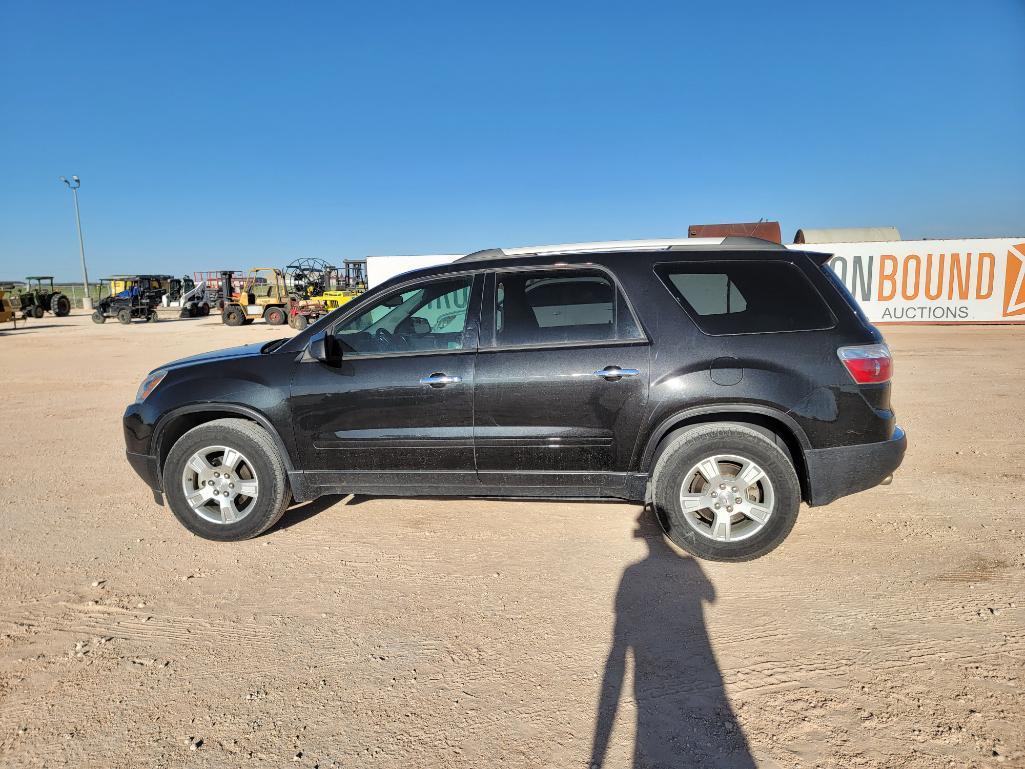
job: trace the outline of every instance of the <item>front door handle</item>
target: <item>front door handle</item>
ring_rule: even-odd
[[[622,378],[636,376],[640,373],[639,370],[631,368],[622,368],[618,366],[608,366],[601,370],[594,371],[593,375],[604,379],[607,381],[618,381]]]
[[[461,377],[447,375],[441,372],[435,372],[430,375],[420,378],[419,383],[437,388],[443,387],[450,384],[456,384],[462,381]]]

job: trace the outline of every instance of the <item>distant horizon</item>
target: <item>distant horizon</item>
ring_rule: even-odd
[[[334,262],[326,256],[316,256],[335,266],[340,266],[345,259],[358,260],[370,257],[396,257],[435,256],[472,253],[472,251],[495,247],[504,248],[522,247],[536,245],[546,245],[538,240],[526,243],[506,244],[499,246],[489,245],[467,251],[454,250],[450,251],[435,251],[428,253],[382,253],[340,257]],[[138,274],[167,275],[172,277],[191,276],[195,273],[232,269],[232,264],[221,267],[211,267],[173,271],[150,270],[126,271],[114,271],[95,277],[90,266],[89,284],[99,283],[102,279],[119,275]],[[928,236],[909,238],[902,231],[900,242],[1018,239],[1025,241],[1025,225],[1019,234],[1007,234],[937,237]],[[292,257],[280,264],[272,263],[247,265],[233,268],[246,273],[251,267],[266,266],[283,268],[298,257]],[[63,285],[82,285],[82,277],[63,278],[55,275],[53,283]],[[676,238],[671,235],[653,235],[642,237],[609,238],[608,240],[635,240],[651,238]],[[14,277],[0,275],[0,284],[8,282],[23,282],[26,276]],[[808,243],[806,250],[814,251],[818,245],[829,245],[825,244]],[[814,229],[848,229],[848,227],[817,227]],[[784,238],[783,246],[802,245],[796,244]],[[564,243],[591,242],[582,240],[568,240]],[[889,242],[887,241],[852,241],[856,242]],[[687,235],[680,235],[679,239],[687,239]]]

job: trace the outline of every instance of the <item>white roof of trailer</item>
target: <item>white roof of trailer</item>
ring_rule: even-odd
[[[795,235],[794,244],[801,244],[860,242],[900,241],[901,237],[897,228],[893,226],[879,226],[875,227],[829,228],[800,228]]]

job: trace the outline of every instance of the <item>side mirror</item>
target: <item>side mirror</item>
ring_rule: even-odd
[[[310,356],[320,362],[329,365],[336,365],[340,363],[342,358],[342,354],[340,346],[333,336],[323,330],[312,337],[308,348]]]

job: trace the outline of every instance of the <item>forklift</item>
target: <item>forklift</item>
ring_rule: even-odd
[[[225,301],[222,313],[222,322],[229,326],[238,326],[251,323],[258,318],[262,318],[270,325],[283,325],[288,317],[288,308],[290,301],[284,274],[280,269],[271,267],[255,267],[250,270],[238,292],[229,294],[230,289],[225,288]],[[231,286],[230,280],[226,285]]]

